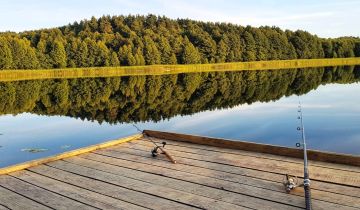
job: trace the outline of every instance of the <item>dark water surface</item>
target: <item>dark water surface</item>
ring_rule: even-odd
[[[158,76],[133,76],[104,78],[37,80],[0,83],[0,167],[1,167],[54,154],[137,133],[132,123],[142,128],[235,139],[293,147],[300,137],[296,129],[298,125],[297,110],[299,95],[303,105],[305,125],[309,148],[327,151],[360,155],[360,67],[349,66],[345,67],[336,67],[259,71],[224,72],[179,74]]]

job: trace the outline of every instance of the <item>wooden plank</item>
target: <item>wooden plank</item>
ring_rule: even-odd
[[[166,210],[171,209],[194,209],[193,207],[176,202],[172,201],[148,194],[137,191],[132,190],[122,187],[111,184],[105,180],[103,181],[98,180],[75,174],[59,169],[45,165],[35,167],[28,169],[28,170],[69,184],[85,189],[118,199],[141,206],[146,208],[150,207],[154,209]]]
[[[102,209],[126,209],[143,210],[147,208],[145,208],[104,195],[78,187],[40,175],[30,171],[21,171],[10,174],[17,178],[32,184],[62,195],[92,206]]]
[[[178,161],[178,164],[186,165],[190,170],[189,171],[196,173],[202,173],[199,171],[205,170],[203,171],[209,170],[208,174],[211,174],[215,175],[220,172],[225,173],[224,177],[230,177],[230,175],[238,175],[260,179],[264,180],[273,181],[281,183],[285,176],[276,173],[261,171],[260,173],[258,170],[238,167],[234,166],[202,161],[200,160],[190,159],[186,157],[176,157]],[[352,187],[334,184],[328,183],[312,180],[312,189],[316,189],[356,197],[360,197],[360,189]],[[96,151],[96,153],[100,154],[104,154],[104,152],[114,152],[118,153],[117,155],[123,154],[136,156],[143,157],[151,157],[149,150],[139,150],[128,148],[123,144],[120,148],[112,148]],[[164,162],[168,163],[168,166],[173,165],[166,160],[160,164],[165,164]],[[161,161],[162,157],[160,156],[156,158]],[[154,165],[156,162],[154,160]],[[198,170],[195,169],[198,168]]]
[[[8,210],[11,209],[1,204],[0,205],[0,210]]]
[[[185,172],[198,175],[215,178],[221,180],[232,181],[230,182],[240,183],[252,186],[262,186],[270,190],[279,191],[283,192],[284,188],[281,184],[281,182],[275,182],[267,180],[239,174],[220,171],[186,164],[182,159],[180,163],[176,164],[172,164],[164,157],[153,158],[143,151],[124,148],[124,150],[118,151],[105,150],[97,151],[93,152],[95,153],[81,155],[80,157],[90,158],[93,159],[93,154],[120,159],[123,160],[146,164],[152,167],[161,167],[171,169],[176,171]],[[273,176],[281,180],[279,175]]]
[[[72,208],[77,209],[75,208],[88,209],[97,209],[93,207],[59,195],[38,187],[22,181],[13,177],[6,175],[0,177],[0,186],[4,187],[33,200],[40,203],[52,208],[57,209],[67,209]]]
[[[238,155],[255,157],[267,159],[278,160],[285,162],[290,162],[297,163],[303,165],[303,159],[290,157],[286,157],[277,155],[249,151],[232,149],[226,148],[216,147],[208,145],[198,144],[161,139],[150,137],[152,141],[154,141],[160,144],[165,140],[168,146],[170,146],[172,150],[183,151],[188,148],[193,149],[191,151],[199,154],[218,153],[225,153]],[[348,171],[359,172],[360,174],[360,167],[348,165],[324,162],[312,160],[311,165],[320,167],[336,169]],[[141,141],[150,141],[149,137],[145,137],[138,140],[141,145]]]
[[[94,179],[105,180],[109,183],[120,186],[150,194],[171,200],[190,205],[192,205],[198,208],[207,209],[249,209],[228,203],[216,200],[201,196],[196,195],[182,191],[153,184],[135,179],[117,175],[110,173],[94,169],[89,168],[63,161],[57,161],[48,164],[57,168]]]
[[[252,158],[255,160],[259,160],[263,159],[264,161],[268,161],[268,160],[277,162],[294,164],[295,167],[303,168],[303,160],[297,161],[287,161],[288,157],[278,156],[278,158],[268,158],[263,156],[255,155],[245,155],[240,153],[243,151],[229,149],[225,151],[221,151],[225,148],[220,148],[216,151],[202,149],[190,147],[179,145],[174,145],[168,142],[166,147],[171,149],[173,151],[196,154],[200,155],[216,157],[221,156],[225,154],[229,156],[242,156]],[[309,161],[309,171],[318,171],[319,168],[327,170],[329,169],[338,171],[339,169],[342,173],[346,173],[350,172],[359,174],[357,175],[352,175],[355,177],[360,176],[360,167],[346,165],[343,168],[344,165],[330,163],[320,162],[324,164],[318,165],[320,164],[314,164],[313,161]],[[137,141],[132,143],[130,142],[131,145],[136,144],[152,147],[153,143],[149,140],[145,140],[142,138]],[[153,141],[160,142],[165,140],[154,139]],[[323,165],[325,164],[331,164],[331,166]],[[207,147],[209,146],[201,145],[200,146]],[[239,153],[232,152],[230,151],[236,151]],[[347,166],[351,168],[347,168]],[[257,153],[260,154],[262,153]]]
[[[2,187],[0,187],[0,204],[14,210],[32,209],[45,210],[50,209],[50,208],[20,195],[13,192],[9,190]]]
[[[125,174],[134,177],[142,178],[140,172],[155,174],[157,176],[151,175],[152,179],[147,175],[151,181],[166,185],[168,179],[175,179],[198,184],[212,188],[229,191],[235,193],[273,201],[287,205],[291,205],[304,208],[304,198],[295,194],[288,194],[283,191],[285,190],[279,191],[266,189],[262,186],[257,187],[240,183],[235,183],[206,176],[202,176],[186,172],[174,170],[162,167],[153,166],[149,167],[149,165],[132,161],[128,161],[119,159],[101,156],[93,154],[84,155],[84,157],[98,163],[93,163],[84,161],[79,157],[68,159],[66,161],[70,160],[78,164],[87,164],[87,166],[91,166],[104,167],[102,166],[96,166],[103,163],[118,166],[113,172],[117,171],[121,174]],[[316,190],[312,191],[313,204],[314,208],[327,208],[325,209],[333,208],[337,208],[345,206],[354,207],[360,207],[360,199],[326,192],[320,192]],[[190,189],[201,195],[211,195],[206,191],[215,191],[213,190],[207,190],[203,193],[201,189],[195,190],[195,188],[191,186],[186,186],[186,184],[179,184],[180,188],[188,190]],[[224,201],[233,202],[231,199],[232,193],[228,194],[220,191],[218,195],[212,195],[214,199],[225,196]],[[278,184],[278,187],[282,187],[282,184]],[[237,198],[234,202],[239,202]]]
[[[111,152],[105,152],[98,151],[97,153],[81,155],[81,157],[92,160],[129,168],[169,177],[213,187],[220,189],[224,189],[259,197],[259,195],[269,199],[273,198],[275,196],[274,200],[278,199],[278,202],[292,202],[292,204],[298,202],[301,206],[303,203],[303,189],[301,188],[294,191],[293,194],[301,197],[296,197],[300,201],[291,201],[287,198],[293,195],[286,194],[282,183],[278,182],[279,183],[231,174],[224,173],[188,166],[181,164],[172,164],[160,163],[149,158],[141,158],[127,154]],[[360,198],[352,197],[344,195],[321,191],[312,189],[312,198],[318,200],[354,207],[360,207]],[[266,189],[272,192],[269,196],[264,190]],[[247,190],[252,188],[257,193],[252,194],[253,191]],[[110,156],[102,156],[96,154],[100,153]],[[326,206],[325,204],[321,204],[321,206]],[[155,161],[159,164],[154,164]]]
[[[115,174],[133,178],[139,180],[146,181],[153,184],[178,190],[191,193],[191,194],[203,196],[213,199],[251,208],[260,208],[260,206],[270,206],[270,208],[281,209],[295,209],[287,206],[291,204],[300,208],[304,207],[303,203],[303,199],[299,197],[267,190],[256,188],[249,186],[237,186],[241,189],[232,190],[236,187],[235,183],[221,185],[221,181],[217,179],[218,183],[213,183],[217,180],[210,179],[205,183],[207,177],[203,177],[177,171],[173,172],[167,169],[161,168],[153,168],[145,166],[144,170],[133,170],[133,166],[138,164],[134,162],[123,161],[111,158],[102,157],[102,162],[92,160],[79,157],[76,157],[65,160],[72,163],[100,170]],[[267,194],[267,197],[260,194]],[[167,176],[167,174],[172,174],[172,176]],[[293,204],[289,202],[295,202]]]
[[[258,170],[272,172],[282,174],[289,173],[287,174],[295,175],[301,177],[303,173],[303,167],[296,164],[290,163],[284,163],[279,161],[269,160],[265,161],[258,158],[239,156],[228,154],[221,154],[213,156],[200,155],[195,153],[180,152],[171,150],[171,154],[175,156],[182,157],[187,157],[193,159],[224,164],[227,164],[240,167],[250,168]],[[358,177],[356,172],[349,172],[338,170],[317,168],[313,170],[310,170],[311,176],[313,180],[320,180],[342,184],[345,184],[355,186],[359,186],[360,181],[360,177]],[[131,148],[144,150],[145,151],[150,151],[153,146],[149,141],[147,145],[137,144],[131,144]]]
[[[297,164],[293,163],[270,160],[265,161],[262,159],[251,157],[242,156],[229,154],[219,154],[215,156],[208,156],[191,153],[181,152],[171,150],[171,154],[175,157],[187,157],[193,159],[200,160],[208,162],[212,162],[231,165],[241,167],[256,169],[256,170],[272,172],[282,174],[288,174],[300,177],[304,176],[303,175],[303,167]],[[332,169],[316,168],[310,166],[310,173],[312,180],[318,180],[340,184],[353,186],[357,187],[360,186],[360,177],[358,173],[354,172],[344,171]],[[150,150],[153,146],[149,141],[147,146],[139,144],[133,144],[131,147],[144,150]]]
[[[167,139],[177,141],[189,142],[197,144],[209,145],[219,147],[244,150],[278,155],[291,157],[298,158],[302,158],[303,154],[302,150],[298,149],[272,145],[255,143],[242,141],[237,141],[215,138],[199,136],[166,132],[144,130],[144,133],[149,136],[158,138],[163,139]],[[357,156],[324,152],[313,150],[308,150],[308,159],[311,160],[321,161],[349,165],[360,166],[360,156]]]
[[[109,141],[102,143],[82,148],[63,153],[53,156],[39,159],[7,167],[3,168],[0,168],[0,175],[2,174],[6,174],[17,171],[25,169],[31,167],[43,164],[49,162],[66,158],[93,151],[99,149],[108,147],[131,141],[139,138],[143,136],[141,134],[137,134],[128,137],[122,138],[115,140]]]

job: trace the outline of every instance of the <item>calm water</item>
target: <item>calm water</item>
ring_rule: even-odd
[[[300,137],[296,129],[298,125],[297,114],[298,94],[303,104],[304,118],[309,147],[313,149],[360,155],[360,67],[353,66],[266,71],[252,71],[184,74],[157,76],[137,76],[112,78],[37,80],[0,83],[0,167],[55,154],[61,152],[137,133],[132,123],[144,129],[152,129],[242,140],[293,147]],[[30,152],[31,149],[42,149],[36,153]]]

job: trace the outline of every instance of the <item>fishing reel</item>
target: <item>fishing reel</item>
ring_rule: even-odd
[[[294,189],[302,185],[303,184],[298,184],[298,178],[295,176],[291,176],[287,174],[286,173],[284,180],[283,179],[283,184],[287,193],[289,193]]]
[[[159,155],[157,154],[161,154],[164,152],[159,148],[165,148],[166,142],[162,142],[162,146],[155,146],[151,151],[152,157],[156,157]],[[158,151],[160,150],[161,152]]]
[[[151,153],[153,157],[157,157],[160,154],[164,154],[172,163],[176,164],[177,162],[164,148],[166,144],[166,142],[162,142],[162,146],[158,146],[158,145],[154,143],[156,145],[151,151]]]

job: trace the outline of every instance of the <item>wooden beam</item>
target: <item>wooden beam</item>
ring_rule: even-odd
[[[284,156],[298,158],[303,158],[303,151],[300,149],[273,145],[256,143],[244,141],[239,141],[217,138],[175,133],[148,130],[144,130],[144,132],[147,136],[163,139],[167,139],[176,141],[187,142],[224,148],[228,148],[271,154]],[[333,153],[329,152],[325,152],[314,150],[308,150],[308,159],[313,160],[347,165],[360,166],[360,156]]]
[[[113,146],[116,145],[130,141],[141,138],[144,135],[140,134],[137,134],[123,138],[118,139],[109,141],[102,143],[74,150],[66,152],[53,156],[43,158],[30,161],[11,166],[3,168],[0,168],[0,175],[9,173],[25,169],[31,167],[62,159],[78,155],[100,149]]]

